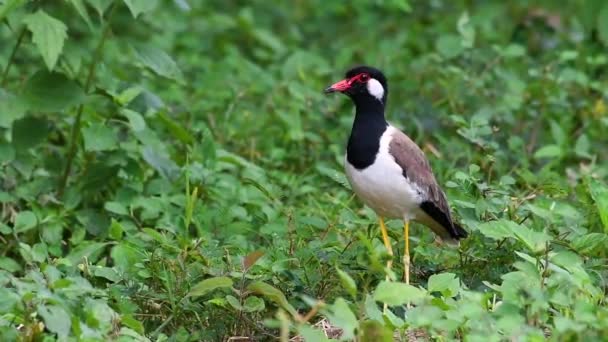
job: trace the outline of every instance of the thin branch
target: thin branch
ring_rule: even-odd
[[[58,193],[58,197],[62,198],[70,174],[72,169],[73,161],[77,151],[82,115],[85,104],[81,104],[78,108],[76,118],[71,131],[70,145],[67,158],[67,162],[59,185]],[[86,94],[89,92],[95,78],[95,72],[98,64],[102,57],[103,52],[103,48],[111,30],[110,21],[116,7],[116,2],[113,2],[106,20],[106,24],[99,42],[94,53],[93,58],[89,67],[84,89]]]
[[[19,34],[18,38],[7,62],[7,64],[4,70],[2,78],[2,84],[3,88],[5,86],[7,81],[8,81],[8,76],[11,65],[13,64],[16,53],[20,46],[26,33],[26,29],[22,28]]]

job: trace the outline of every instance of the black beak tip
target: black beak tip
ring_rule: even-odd
[[[328,94],[336,92],[336,90],[332,87],[331,86],[326,88],[325,87],[324,92],[326,94]]]

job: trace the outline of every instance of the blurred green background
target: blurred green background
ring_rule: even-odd
[[[604,1],[406,1],[324,1],[66,0],[62,1],[0,0],[0,340],[5,341],[201,341],[329,340],[591,341],[608,335],[607,283],[608,213],[608,109],[608,4]],[[414,224],[412,240],[413,285],[401,284],[401,222],[388,222],[396,256],[393,271],[384,268],[388,256],[380,238],[375,215],[355,198],[342,172],[344,151],[353,118],[353,107],[345,97],[325,97],[321,91],[358,63],[383,69],[389,80],[388,120],[411,136],[427,154],[438,179],[446,191],[455,216],[471,234],[458,250],[435,245],[429,230]],[[383,282],[387,274],[396,281]]]

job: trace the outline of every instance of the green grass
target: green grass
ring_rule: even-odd
[[[601,1],[538,2],[516,1],[357,1],[235,2],[91,0],[52,1],[0,0],[0,309],[0,341],[219,341],[240,335],[261,341],[304,336],[308,342],[327,339],[314,324],[324,318],[343,331],[343,340],[388,341],[418,334],[432,340],[501,341],[592,341],[608,335],[608,254],[608,108],[608,6]],[[389,257],[381,241],[375,214],[355,198],[342,172],[345,144],[353,117],[352,105],[345,97],[325,97],[321,90],[358,62],[380,67],[389,77],[388,119],[423,147],[458,219],[471,234],[458,250],[434,244],[430,230],[418,225],[412,226],[412,286],[402,284],[402,222],[388,221],[395,257],[392,272],[384,266]],[[317,312],[304,323],[304,316],[314,308]],[[387,273],[397,281],[384,282]]]

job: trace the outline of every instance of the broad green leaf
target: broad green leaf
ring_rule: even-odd
[[[37,311],[44,321],[46,328],[50,331],[57,334],[60,339],[66,339],[70,333],[71,327],[71,318],[69,314],[65,310],[65,309],[57,305],[40,305]]]
[[[32,33],[32,39],[38,48],[46,64],[49,71],[53,70],[60,55],[63,48],[64,42],[67,37],[67,28],[63,22],[50,16],[44,11],[44,10],[40,9],[36,12],[25,17],[24,22],[28,28]]]
[[[409,0],[391,0],[392,5],[396,8],[404,12],[409,13],[413,10],[412,9]]]
[[[95,123],[88,127],[82,128],[82,133],[84,140],[85,150],[90,152],[97,151],[105,151],[112,150],[116,148],[118,144],[116,134],[113,129],[104,124]]]
[[[34,111],[47,112],[57,112],[65,110],[82,103],[85,97],[84,92],[80,86],[73,81],[68,79],[65,75],[58,73],[50,73],[46,71],[37,71],[26,83],[20,96],[20,101],[26,104],[28,108]]]
[[[583,133],[577,139],[574,147],[574,151],[577,156],[591,159],[592,157],[590,153],[591,144],[587,135]]]
[[[415,302],[425,297],[425,293],[423,290],[407,284],[398,282],[394,282],[382,281],[375,290],[373,296],[374,300],[382,302],[392,306],[397,306],[412,302]]]
[[[357,287],[355,282],[349,274],[343,271],[339,268],[336,269],[342,285],[347,292],[354,298],[356,297],[357,291]]]
[[[129,215],[129,212],[125,206],[125,205],[119,202],[111,201],[104,203],[104,209],[112,213],[120,215]]]
[[[462,39],[461,43],[464,48],[472,48],[474,44],[475,40],[475,30],[472,24],[469,16],[466,11],[461,14],[458,20],[457,25],[458,32],[460,33]]]
[[[12,133],[12,144],[16,151],[23,151],[35,147],[44,141],[47,137],[50,131],[50,123],[43,118],[29,116],[23,118],[13,122]]]
[[[604,44],[604,45],[608,47],[608,3],[604,2],[604,6],[601,9],[597,17],[597,27],[598,35],[600,39]]]
[[[97,254],[110,243],[90,242],[84,241],[72,250],[66,258],[74,265],[82,262],[85,257],[90,259],[92,255]]]
[[[142,64],[150,69],[157,74],[164,77],[179,81],[183,79],[182,73],[175,61],[165,52],[151,45],[138,44],[132,46],[135,55]]]
[[[525,245],[528,249],[534,253],[540,253],[544,251],[546,247],[546,242],[550,240],[550,238],[545,232],[535,231],[523,225],[519,225],[515,224],[513,227],[514,236]]]
[[[228,288],[232,287],[233,283],[232,279],[225,277],[212,277],[214,278],[209,278],[201,281],[192,287],[187,296],[193,296],[195,297],[202,296],[219,288]]]
[[[332,324],[333,325],[342,329],[344,334],[341,337],[346,340],[352,340],[355,335],[355,331],[358,327],[358,322],[357,318],[350,308],[347,302],[342,298],[338,298],[335,302],[330,308],[330,312],[327,316]]]
[[[361,342],[393,342],[393,330],[387,326],[378,321],[374,320],[365,320],[361,325]]]
[[[604,232],[608,233],[608,187],[604,184],[594,179],[590,178],[588,184],[589,192],[591,196],[595,202],[598,214],[604,227]]]
[[[27,108],[25,104],[20,101],[18,97],[0,88],[0,127],[9,128],[15,120],[22,118],[25,114]]]
[[[0,22],[2,22],[7,15],[13,10],[19,6],[23,5],[26,1],[27,0],[5,0],[7,1],[3,1],[0,5]]]
[[[97,12],[99,17],[102,18],[104,13],[114,0],[86,0]]]
[[[129,9],[133,17],[136,18],[142,13],[148,12],[155,9],[158,4],[157,0],[123,0]]]
[[[592,233],[577,237],[572,241],[572,247],[578,252],[582,254],[593,254],[608,249],[608,235],[603,233]]]
[[[80,16],[85,22],[91,31],[92,30],[94,29],[91,20],[89,16],[85,5],[82,0],[69,0],[69,1],[76,10],[77,12]]]
[[[515,226],[517,225],[515,222],[502,219],[499,220],[486,222],[479,224],[477,229],[484,235],[488,237],[496,240],[500,240],[509,237],[513,237],[514,235],[513,231]]]
[[[22,267],[21,265],[11,258],[5,257],[0,257],[0,269],[5,270],[12,273],[15,272],[19,271],[23,268]],[[2,299],[0,299],[0,303],[2,301]],[[1,303],[0,308],[2,307]]]
[[[113,247],[110,253],[112,259],[114,263],[117,267],[123,271],[129,271],[133,269],[136,263],[141,262],[143,255],[141,250],[133,246],[123,243],[117,245]]]
[[[237,298],[231,295],[227,295],[225,298],[229,305],[233,308],[238,311],[243,311],[243,306],[242,306]]]
[[[449,59],[456,57],[462,53],[464,49],[461,42],[461,37],[453,34],[445,34],[441,36],[436,42],[435,46],[439,53],[446,58]]]
[[[127,105],[136,98],[141,95],[144,91],[143,87],[137,86],[132,86],[122,91],[118,94],[113,94],[114,99],[122,106],[126,106]]]
[[[443,273],[437,274],[431,276],[428,281],[428,292],[438,292],[442,293],[446,297],[454,297],[459,293],[460,289],[460,284],[458,279],[455,274],[451,273]]]
[[[324,332],[309,325],[305,324],[302,324],[297,327],[298,334],[304,339],[304,342],[328,342],[330,341],[326,336]]]
[[[266,283],[259,281],[254,281],[247,286],[247,290],[252,292],[263,296],[269,299],[292,315],[292,317],[297,317],[298,314],[294,307],[288,302],[285,296],[281,291],[270,285]]]
[[[175,138],[179,139],[182,143],[187,144],[194,144],[195,140],[191,133],[176,120],[170,117],[163,112],[159,112],[157,115],[160,120],[167,128]],[[210,134],[205,134],[203,140],[204,144],[211,140]]]
[[[139,321],[131,315],[127,314],[128,315],[121,315],[120,320],[121,324],[126,326],[130,328],[143,335],[145,333],[145,329],[143,323]]]
[[[534,154],[534,158],[538,159],[549,158],[547,159],[556,158],[562,156],[563,152],[560,146],[556,145],[546,145],[537,150]]]
[[[164,154],[159,153],[154,149],[150,147],[145,147],[142,152],[143,159],[149,164],[165,178],[170,179],[175,178],[179,170],[178,166],[169,158]]]
[[[31,211],[22,211],[17,214],[15,219],[14,228],[14,233],[21,233],[29,230],[35,228],[38,222],[36,215]]]
[[[264,310],[265,308],[265,302],[260,298],[256,296],[248,296],[245,300],[243,304],[243,308],[245,312],[259,312]]]
[[[142,115],[137,112],[133,111],[129,109],[121,109],[121,114],[125,116],[129,121],[131,128],[134,132],[138,132],[142,131],[146,129],[146,123]]]

